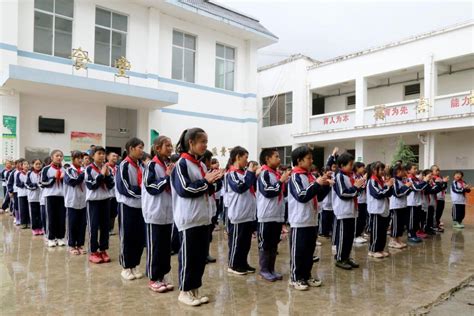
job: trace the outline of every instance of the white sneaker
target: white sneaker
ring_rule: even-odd
[[[133,274],[132,269],[123,269],[121,273],[121,277],[126,280],[132,280],[136,279],[136,276]]]
[[[404,248],[403,247],[402,245],[397,242],[393,240],[391,241],[390,241],[388,246],[391,248],[400,249]]]
[[[309,286],[308,285],[305,281],[291,281],[290,279],[289,284],[290,286],[295,287],[293,288],[300,291],[304,291],[308,290]]]
[[[63,246],[67,245],[66,244],[64,239],[58,239],[57,241],[57,245],[62,247]]]
[[[56,247],[56,241],[54,240],[48,240],[47,245],[49,247]]]
[[[201,304],[205,304],[209,302],[209,298],[206,296],[200,296],[199,293],[199,289],[196,289],[192,291],[196,299],[197,298],[200,302]]]
[[[316,246],[320,246],[323,244],[319,241],[316,241]]]
[[[332,254],[335,255],[337,251],[336,247],[334,244],[332,247]]]
[[[367,240],[365,238],[361,237],[356,237],[354,241],[356,244],[362,244],[367,242]]]
[[[318,287],[322,285],[322,281],[318,278],[317,277],[313,278],[310,278],[307,282],[310,287]]]
[[[136,267],[134,268],[131,269],[131,270],[136,279],[140,279],[143,278],[144,274],[143,276],[143,273],[139,272],[138,268]]]
[[[178,298],[178,301],[187,305],[192,306],[197,306],[201,305],[201,303],[199,299],[197,299],[191,291],[181,291]]]

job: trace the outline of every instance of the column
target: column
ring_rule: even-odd
[[[249,119],[241,125],[242,127],[242,134],[246,142],[242,145],[249,151],[249,157],[258,157],[258,124],[262,124],[258,119],[257,101],[256,97],[249,96],[242,99],[242,118]],[[248,94],[256,94],[257,90],[257,47],[255,43],[247,39],[245,48],[246,66],[240,69],[244,69],[245,80],[234,81],[236,85],[236,91],[241,91]],[[259,104],[262,100],[258,100]],[[240,81],[241,86],[238,85]]]
[[[359,138],[355,140],[355,161],[362,162],[364,161],[364,140]]]
[[[159,45],[160,23],[160,12],[156,8],[150,7],[148,9],[148,17],[147,40],[147,59],[146,72],[150,74],[158,74],[159,56]]]
[[[137,111],[137,137],[144,141],[145,146],[144,147],[147,152],[149,152],[150,144],[150,133],[149,122],[150,110],[146,108],[139,108]]]
[[[367,78],[363,77],[360,77],[356,78],[356,105],[355,107],[356,111],[356,115],[355,126],[360,126],[364,125],[364,108],[366,107],[367,103]]]
[[[438,82],[437,65],[434,61],[434,57],[435,56],[431,55],[426,58],[424,65],[424,92],[421,97],[426,98],[430,106],[429,111],[429,116],[433,116],[434,112],[434,99],[437,94],[437,86]]]
[[[429,132],[427,132],[423,143],[423,151],[424,155],[423,160],[423,169],[428,169],[436,162],[434,161],[435,155],[435,133]]]

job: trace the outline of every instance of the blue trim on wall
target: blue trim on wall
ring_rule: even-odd
[[[179,115],[195,117],[225,121],[239,123],[258,123],[257,119],[249,118],[237,118],[225,116],[203,113],[195,112],[180,110],[169,108],[162,108],[160,111],[164,113],[167,113]]]
[[[130,76],[146,79],[155,79],[161,82],[195,89],[244,98],[256,98],[256,93],[241,93],[198,84],[162,77],[156,74],[150,74],[130,71],[126,73]],[[18,52],[18,56],[40,60],[62,64],[67,65],[72,65],[72,60],[67,58],[60,57],[39,53],[22,50],[18,50],[16,46],[0,42],[0,49]],[[116,68],[92,63],[87,66],[91,69],[112,73],[116,73]]]
[[[16,65],[9,65],[9,75],[7,79],[12,79],[21,80],[66,87],[101,92],[152,100],[174,104],[178,102],[178,93],[161,89],[157,89],[119,83],[103,80],[88,78],[61,73],[37,69]]]

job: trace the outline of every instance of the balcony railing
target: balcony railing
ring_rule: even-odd
[[[310,116],[310,125],[311,131],[326,131],[342,129],[347,129],[354,128],[355,124],[355,110],[348,110],[342,111],[329,113],[320,115]]]

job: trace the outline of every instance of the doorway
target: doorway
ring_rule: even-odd
[[[106,110],[106,148],[108,152],[111,151],[116,152],[120,157],[125,149],[125,145],[128,140],[133,137],[136,137],[137,133],[137,110],[124,108],[110,107],[108,106]]]

